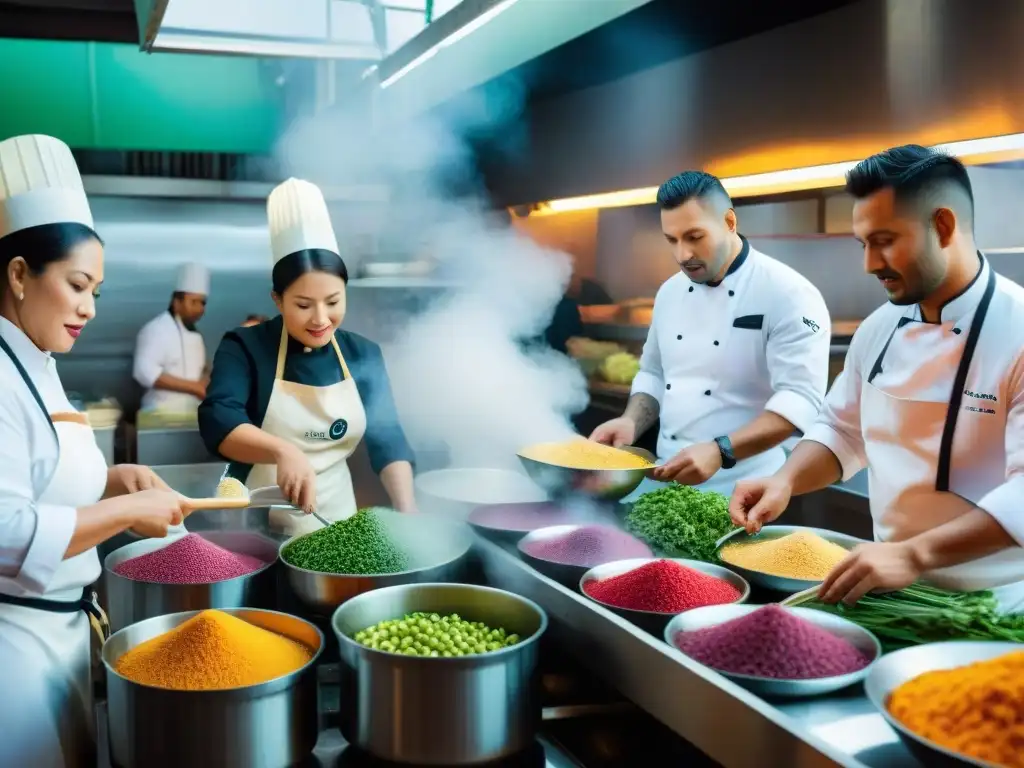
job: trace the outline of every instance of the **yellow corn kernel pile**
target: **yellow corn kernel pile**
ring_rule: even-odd
[[[757,541],[726,544],[718,555],[722,561],[746,569],[780,577],[822,582],[828,574],[849,553],[843,547],[828,541],[809,531],[800,531],[780,538]]]

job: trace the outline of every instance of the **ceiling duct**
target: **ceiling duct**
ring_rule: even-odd
[[[368,75],[378,86],[377,113],[386,118],[406,116],[427,110],[448,100],[459,93],[479,85],[650,2],[645,0],[481,0],[463,0],[427,25],[421,32],[381,61]],[[395,0],[380,0],[385,6]]]
[[[378,0],[222,0],[135,0],[141,48],[147,52],[164,51],[229,54],[270,57],[354,59],[371,62],[380,60],[386,48],[383,29],[374,17],[377,10]]]

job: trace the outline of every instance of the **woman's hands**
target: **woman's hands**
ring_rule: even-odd
[[[151,538],[163,538],[168,534],[169,528],[180,525],[186,516],[181,504],[183,498],[175,491],[158,489],[148,489],[122,497],[125,503],[131,505],[132,524],[131,529],[140,535]]]
[[[122,464],[109,467],[107,477],[104,498],[133,494],[137,492],[156,489],[170,492],[170,487],[150,468],[146,466],[129,464]]]
[[[316,507],[316,475],[306,455],[298,448],[290,444],[284,444],[278,454],[276,463],[277,469],[277,484],[285,497],[297,508],[307,513],[314,511]]]

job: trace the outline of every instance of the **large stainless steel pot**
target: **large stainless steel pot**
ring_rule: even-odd
[[[275,582],[274,565],[277,559],[277,543],[263,536],[247,531],[211,531],[199,534],[211,542],[232,551],[253,556],[265,561],[268,565],[250,574],[209,584],[167,584],[137,581],[117,574],[113,568],[125,561],[161,549],[180,537],[142,540],[127,545],[107,555],[104,561],[104,573],[106,609],[113,632],[141,621],[166,614],[212,608],[273,607],[275,598]]]
[[[362,594],[338,607],[331,624],[339,640],[342,672],[341,730],[346,739],[368,753],[384,760],[421,765],[470,765],[499,759],[521,752],[533,744],[540,721],[541,707],[537,664],[540,638],[549,623],[543,610],[533,602],[503,590],[464,584],[418,584],[395,586]],[[515,632],[524,639],[518,644],[493,653],[455,658],[412,657],[373,650],[356,643],[351,636],[370,625],[417,611],[451,614]]]
[[[422,515],[409,515],[382,509],[375,512],[383,522],[390,538],[410,557],[409,569],[397,573],[377,575],[330,574],[305,569],[290,564],[283,554],[294,538],[282,543],[280,560],[289,586],[306,608],[319,615],[329,617],[337,607],[350,598],[368,591],[401,584],[454,581],[458,579],[473,542],[469,529],[464,523]]]
[[[147,640],[170,631],[199,612],[191,611],[149,619],[116,632],[104,645],[102,656],[106,672],[108,704],[108,727],[111,763],[116,768],[222,768],[226,766],[244,766],[248,768],[285,768],[300,764],[312,753],[319,731],[317,674],[315,664],[320,655],[325,637],[315,626],[299,618],[272,611],[248,609],[230,609],[225,612],[302,643],[316,650],[310,662],[294,673],[259,685],[224,691],[176,691],[141,685],[119,675],[112,666],[121,655]]]

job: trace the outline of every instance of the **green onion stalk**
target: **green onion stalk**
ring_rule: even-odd
[[[868,594],[851,607],[842,603],[832,605],[822,603],[813,592],[785,603],[790,606],[801,606],[841,616],[875,633],[887,651],[924,643],[957,640],[1006,641],[1024,644],[1024,616],[1006,616],[1000,614],[997,600],[991,591],[952,592],[921,584],[916,584],[902,590],[881,594]]]

